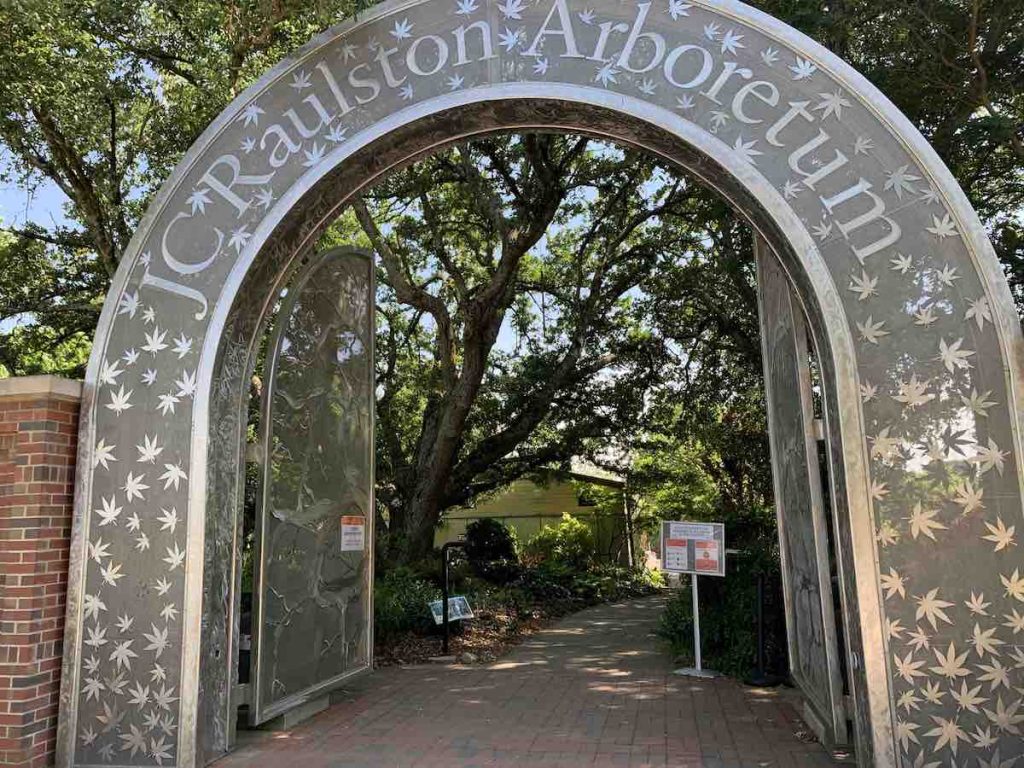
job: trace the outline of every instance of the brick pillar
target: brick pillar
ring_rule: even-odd
[[[0,379],[0,766],[45,766],[53,763],[58,708],[69,547],[72,520],[80,383],[49,376]]]

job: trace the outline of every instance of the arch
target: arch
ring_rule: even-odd
[[[995,547],[983,537],[1021,517],[1019,393],[1024,343],[1007,285],[979,221],[947,170],[920,135],[877,90],[826,50],[767,15],[726,0],[662,6],[547,0],[529,8],[519,0],[420,0],[388,3],[317,38],[239,97],[204,133],[157,195],[123,259],[101,317],[84,392],[59,741],[62,764],[98,763],[99,750],[142,713],[129,711],[103,738],[82,733],[92,722],[107,726],[117,695],[89,693],[84,681],[122,674],[136,684],[159,663],[151,694],[176,734],[123,757],[144,764],[159,750],[181,765],[202,764],[226,749],[232,727],[228,712],[231,592],[230,542],[235,533],[244,387],[261,321],[291,267],[350,196],[383,174],[452,141],[499,130],[535,128],[581,131],[644,148],[686,168],[729,199],[780,257],[809,318],[823,369],[836,498],[848,562],[843,564],[848,612],[858,623],[853,646],[864,703],[857,724],[875,765],[951,750],[949,739],[923,736],[941,721],[967,731],[986,720],[960,715],[950,697],[928,709],[896,708],[901,696],[945,662],[906,638],[919,631],[936,650],[967,651],[974,615],[969,604],[980,591],[992,617],[1012,616],[1024,593],[1014,546]],[[991,659],[976,646],[968,681],[991,680]],[[921,489],[917,481],[931,462],[943,469],[945,486]],[[159,528],[142,508],[173,510],[177,524]],[[131,614],[133,629],[114,633],[106,617]],[[1004,733],[1003,759],[1021,752],[1020,739]],[[124,489],[142,474],[149,487],[142,499]],[[995,635],[1009,648],[1014,632],[992,619]],[[965,736],[952,739],[952,754],[972,754]],[[121,523],[118,506],[142,516],[140,523]],[[177,608],[176,620],[160,615],[165,603]]]

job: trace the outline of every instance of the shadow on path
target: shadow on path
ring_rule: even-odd
[[[384,668],[358,680],[334,696],[339,703],[287,733],[241,733],[243,746],[216,766],[271,766],[373,768],[414,766],[418,768],[620,766],[743,768],[750,766],[808,767],[834,765],[820,745],[802,743],[793,733],[801,728],[791,695],[779,690],[749,689],[730,679],[696,680],[673,676],[671,663],[654,631],[669,596],[663,595],[594,607],[576,614],[538,633],[498,661],[485,666],[424,666]]]

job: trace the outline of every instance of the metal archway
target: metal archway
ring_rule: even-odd
[[[1024,342],[1006,282],[981,225],[949,173],[915,128],[871,85],[828,51],[776,20],[736,2],[653,3],[487,0],[390,2],[317,38],[239,97],[200,138],[153,201],[119,269],[101,319],[84,393],[59,738],[61,764],[200,765],[225,752],[230,742],[231,550],[239,488],[242,399],[261,320],[285,275],[351,195],[385,173],[452,141],[499,130],[538,128],[582,131],[641,147],[683,166],[732,202],[779,257],[808,322],[822,367],[847,604],[859,684],[857,724],[863,764],[988,759],[997,744],[1004,760],[1024,753],[1018,729],[1021,652],[1013,653],[1024,593],[1013,529],[1022,515],[1020,388]],[[962,710],[949,688],[982,686],[985,705]]]

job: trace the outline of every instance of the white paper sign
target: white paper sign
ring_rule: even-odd
[[[688,540],[680,538],[670,538],[665,541],[664,552],[664,561],[663,566],[666,571],[673,572],[684,572],[689,570],[688,563]]]
[[[343,552],[350,552],[355,551],[362,552],[365,548],[365,517],[359,516],[342,516],[341,521],[341,534],[340,550]]]

